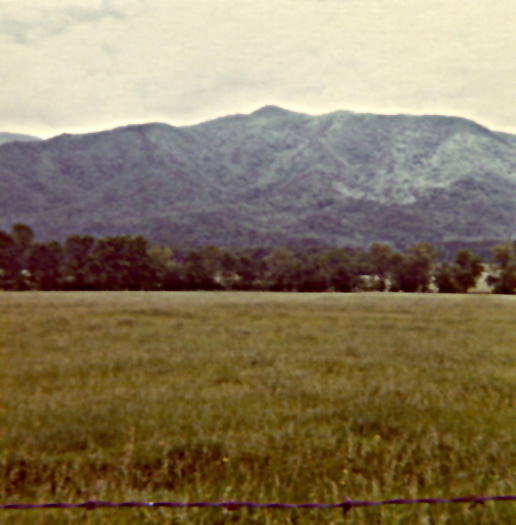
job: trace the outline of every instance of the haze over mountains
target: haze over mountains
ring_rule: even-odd
[[[160,123],[130,126],[86,135],[63,135],[44,141],[6,143],[0,146],[0,229],[8,230],[15,221],[31,225],[40,239],[63,238],[73,233],[100,235],[141,233],[154,242],[198,246],[215,243],[221,246],[296,245],[366,246],[372,242],[389,242],[400,248],[420,241],[498,241],[514,236],[516,229],[516,136],[490,130],[474,122],[456,117],[358,114],[344,111],[313,117],[269,105],[249,115],[230,116],[189,127],[175,127]]]

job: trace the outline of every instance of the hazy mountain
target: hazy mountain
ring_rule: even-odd
[[[12,133],[4,132],[0,132],[0,145],[5,143],[17,141],[24,142],[38,141],[42,139],[37,137],[29,135]]]
[[[476,241],[505,239],[516,233],[516,136],[494,132],[471,121],[456,117],[358,114],[342,111],[315,117],[268,106],[248,115],[230,116],[193,126],[179,128],[163,124],[148,124],[83,135],[63,135],[44,141],[25,143],[16,142],[0,146],[0,228],[8,229],[14,221],[31,224],[40,238],[63,238],[72,233],[109,234],[142,233],[154,241],[202,245],[212,243],[223,245],[298,244],[364,245],[376,241],[386,241],[401,246],[423,240],[438,242],[456,240]]]

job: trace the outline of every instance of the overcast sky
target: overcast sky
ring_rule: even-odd
[[[459,115],[472,119],[491,128],[516,133],[516,1],[510,0],[203,0],[0,0],[0,130],[48,137],[65,132],[75,133],[99,130],[132,123],[159,121],[184,126],[228,114],[251,112],[266,104],[274,104],[296,111],[318,114],[344,109],[361,112]]]

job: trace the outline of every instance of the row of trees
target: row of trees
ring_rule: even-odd
[[[395,251],[387,244],[373,244],[368,251],[344,248],[315,252],[292,251],[286,248],[267,249],[225,250],[212,246],[184,253],[172,251],[171,247],[151,245],[141,236],[114,236],[95,239],[90,236],[71,235],[62,246],[57,242],[35,242],[32,228],[23,224],[15,224],[9,233],[0,230],[0,289],[9,290],[260,290],[310,292],[334,291],[343,292],[376,290],[381,291],[426,292],[434,288],[440,292],[451,293],[465,293],[476,285],[485,268],[480,257],[467,250],[459,250],[452,262],[440,262],[436,248],[428,243],[420,243],[408,248],[405,252]],[[509,242],[495,248],[488,281],[495,293],[516,293],[516,243]]]

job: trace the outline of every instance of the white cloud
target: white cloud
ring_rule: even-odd
[[[15,2],[4,0],[0,5],[2,12],[0,16],[0,34],[11,38],[14,42],[26,44],[35,43],[46,37],[58,34],[77,24],[97,22],[107,17],[124,18],[133,15],[146,4],[146,0],[90,0],[86,3],[79,0],[45,0],[44,4],[28,0],[19,0]]]
[[[516,61],[516,3],[489,3],[479,0],[464,3],[435,0],[412,2],[401,0],[95,0],[44,0],[19,0],[12,2],[0,1],[0,36],[4,50],[1,66],[0,116],[6,129],[47,134],[67,130],[97,129],[132,122],[160,120],[182,125],[229,113],[252,111],[264,103],[273,103],[297,110],[318,113],[344,108],[357,111],[460,114],[494,127],[516,130],[516,111],[512,101],[516,75],[513,65]]]

